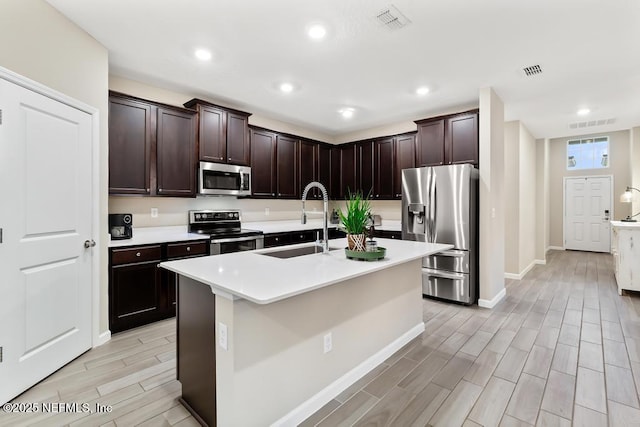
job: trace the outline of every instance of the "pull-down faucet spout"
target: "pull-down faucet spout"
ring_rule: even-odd
[[[305,209],[305,203],[309,190],[314,187],[319,188],[322,193],[323,199],[323,240],[320,242],[317,241],[316,244],[320,244],[323,248],[323,253],[329,253],[328,224],[328,194],[326,188],[320,182],[313,181],[308,184],[304,189],[302,196],[302,212],[301,223],[306,225],[307,215]]]

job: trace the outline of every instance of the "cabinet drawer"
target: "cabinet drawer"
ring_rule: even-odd
[[[133,247],[121,249],[112,249],[112,265],[117,265],[150,261],[161,261],[161,245],[153,245],[149,246]]]
[[[206,241],[198,241],[194,242],[187,242],[183,243],[167,244],[167,259],[188,257],[200,255],[205,255],[208,253],[208,249],[209,243]]]
[[[274,233],[270,234],[266,234],[264,237],[264,247],[266,248],[280,246],[289,244],[291,241],[291,236],[287,233]]]
[[[305,231],[291,232],[291,243],[299,243],[312,242],[316,240],[316,233],[320,230],[309,230]],[[322,232],[319,233],[322,235]]]

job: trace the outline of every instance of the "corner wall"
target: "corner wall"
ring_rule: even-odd
[[[630,163],[631,171],[631,186],[637,189],[640,189],[640,127],[635,127],[631,129],[631,143],[630,141],[631,149]],[[632,215],[640,212],[640,196],[637,192],[633,191]]]
[[[93,232],[100,238],[100,323],[99,332],[105,332],[108,328],[108,294],[107,245],[109,238],[107,227],[108,189],[108,50],[43,0],[1,0],[0,5],[0,37],[4,42],[0,44],[0,57],[2,66],[94,107],[99,110],[99,123],[100,168],[98,172],[100,192],[100,229]]]
[[[505,227],[504,198],[504,106],[502,101],[491,87],[480,89],[479,96],[480,101],[479,134],[479,172],[480,176],[479,189],[479,264],[480,268],[479,281],[479,306],[492,308],[505,296],[504,280],[505,262],[504,253]]]

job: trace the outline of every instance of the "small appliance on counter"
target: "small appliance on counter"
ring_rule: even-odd
[[[133,237],[132,226],[132,214],[128,213],[123,214],[109,214],[108,218],[109,226],[109,231],[112,240],[119,240],[130,239]]]

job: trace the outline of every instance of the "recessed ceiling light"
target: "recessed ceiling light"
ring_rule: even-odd
[[[291,93],[294,89],[294,88],[293,84],[286,82],[281,84],[280,84],[279,88],[281,92],[286,93]]]
[[[325,27],[323,25],[319,24],[314,24],[309,27],[308,28],[307,33],[309,37],[315,40],[319,40],[324,38],[326,35],[327,31]]]
[[[583,108],[579,110],[578,109],[577,114],[582,116],[586,115],[590,113],[590,109],[586,108]]]
[[[338,111],[344,119],[348,119],[352,118],[355,112],[355,109],[350,107],[346,107]]]
[[[202,61],[207,61],[211,59],[212,55],[210,51],[208,50],[199,48],[195,50],[194,54],[196,58]]]
[[[420,96],[423,96],[429,93],[429,88],[425,86],[423,86],[416,89],[416,94]]]

